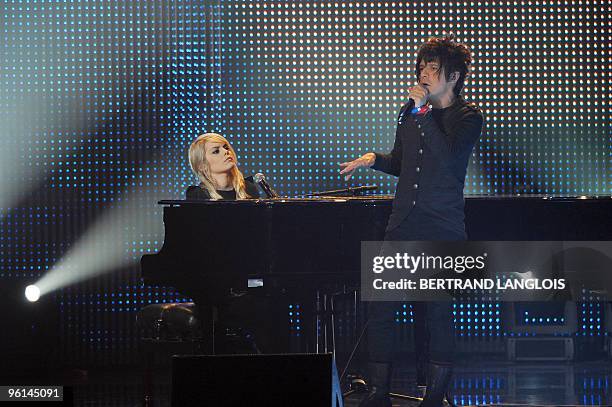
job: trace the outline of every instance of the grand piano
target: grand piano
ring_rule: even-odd
[[[302,199],[269,199],[230,201],[196,201],[166,200],[158,202],[163,206],[165,233],[163,246],[158,254],[142,256],[142,274],[146,284],[173,286],[184,295],[193,296],[213,279],[234,274],[265,278],[274,283],[305,282],[319,275],[319,280],[344,278],[358,281],[361,241],[382,240],[391,208],[392,196],[367,196]],[[465,212],[467,233],[470,240],[612,240],[612,197],[484,196],[466,196]],[[246,280],[231,283],[246,286]]]
[[[292,293],[302,299],[316,292],[325,292],[341,286],[359,287],[360,255],[360,241],[382,240],[391,208],[392,196],[366,196],[302,199],[268,199],[233,201],[162,201],[165,236],[163,246],[158,254],[143,256],[141,263],[144,284],[175,287],[178,292],[199,302],[214,302],[220,300],[231,290],[247,290],[247,281],[262,281],[267,290]],[[465,207],[467,232],[470,240],[494,241],[517,240],[531,241],[544,240],[612,240],[612,197],[487,196],[468,196]]]
[[[142,256],[142,272],[145,283],[172,286],[182,293],[192,297],[213,279],[230,279],[229,274],[241,279],[231,281],[233,288],[244,288],[247,281],[244,276],[264,279],[266,284],[277,284],[305,283],[316,276],[331,278],[357,278],[360,267],[360,242],[366,240],[382,240],[392,201],[388,196],[362,198],[245,200],[237,201],[160,201],[164,208],[165,239],[159,254]]]

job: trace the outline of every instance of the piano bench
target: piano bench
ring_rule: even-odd
[[[175,303],[153,304],[146,306],[139,311],[137,315],[137,324],[141,331],[141,339],[150,339],[159,341],[168,340],[192,340],[201,337],[201,325],[199,320],[196,316],[196,305],[192,302],[185,303]]]
[[[151,407],[155,405],[153,397],[153,372],[154,366],[159,364],[168,365],[173,354],[199,354],[202,338],[201,323],[197,315],[195,303],[189,302],[187,303],[168,303],[148,305],[139,310],[136,319],[140,340],[140,349],[143,360],[143,392],[142,407]]]

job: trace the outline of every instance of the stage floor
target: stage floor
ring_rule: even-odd
[[[463,364],[457,368],[452,383],[451,396],[456,405],[500,405],[504,406],[517,405],[557,406],[568,405],[612,405],[612,395],[610,391],[610,384],[612,376],[612,367],[609,361],[573,363],[512,363],[500,361],[490,362],[479,362],[475,364]],[[401,369],[394,376],[391,389],[399,393],[417,394],[418,390],[415,386],[415,369]],[[415,404],[394,402],[398,406],[410,406]]]
[[[463,363],[457,367],[452,383],[451,394],[456,405],[496,405],[500,406],[521,405],[555,406],[592,405],[612,405],[612,397],[610,386],[612,375],[612,365],[609,360],[592,362],[560,363],[512,363],[500,361],[480,362],[469,364]],[[73,386],[75,406],[139,406],[142,399],[142,373],[139,369],[113,368],[88,370],[67,370],[53,375],[55,379],[46,379],[43,381]],[[169,369],[159,369],[154,372],[154,406],[170,406],[171,376]],[[415,385],[415,370],[410,368],[400,368],[394,373],[392,387],[393,392],[415,395],[420,394]],[[345,400],[345,406],[357,406],[362,396],[353,396]],[[417,404],[405,401],[394,401],[394,406],[413,406]]]

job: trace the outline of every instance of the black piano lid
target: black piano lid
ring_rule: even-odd
[[[184,200],[162,200],[165,228],[164,245],[158,254],[142,256],[142,273],[147,284],[170,285],[189,298],[205,298],[217,271],[274,276],[287,274],[287,278],[268,279],[266,286],[305,287],[304,275],[313,276],[306,279],[313,286],[341,281],[350,285],[359,283],[361,241],[383,241],[388,217],[391,211],[392,196],[370,195],[362,197],[286,198],[273,199],[188,201]],[[612,196],[494,195],[468,195],[465,201],[465,224],[469,239],[476,241],[573,241],[577,240],[612,241]],[[230,239],[240,250],[240,256],[223,257],[217,254],[227,252]],[[219,231],[213,238],[205,230]],[[246,233],[234,233],[242,229]]]
[[[359,204],[370,203],[374,204],[388,202],[392,201],[393,195],[368,195],[363,197],[346,196],[302,198],[292,198],[284,197],[273,199],[222,200],[160,200],[157,204],[171,206],[196,205],[208,205],[221,203],[232,205],[284,204],[301,203],[320,203],[324,204],[345,203],[355,203]],[[465,199],[471,201],[480,201],[503,200],[511,201],[515,200],[530,201],[554,201],[563,202],[586,201],[595,201],[599,202],[612,201],[612,196],[600,195],[564,195],[528,194],[499,194],[495,195],[491,194],[466,194]]]

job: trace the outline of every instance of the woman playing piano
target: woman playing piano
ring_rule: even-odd
[[[233,291],[222,298],[218,304],[218,323],[215,348],[218,354],[246,353],[273,353],[283,349],[283,345],[275,331],[280,311],[279,307],[274,307],[271,299],[267,297],[263,289],[255,288],[247,292]],[[239,200],[259,197],[258,187],[249,178],[245,178],[237,166],[237,156],[229,142],[217,133],[206,133],[198,137],[189,147],[189,162],[192,170],[201,182],[198,186],[190,186],[186,192],[186,199],[191,200]],[[207,318],[210,313],[205,300],[198,301],[202,318]],[[215,231],[206,231],[219,239],[227,239],[227,246],[232,247],[233,242],[228,235],[219,234]],[[220,257],[229,253],[219,253]]]
[[[218,200],[223,199],[230,200],[256,198],[260,196],[255,184],[243,176],[237,166],[237,159],[235,151],[226,139],[217,133],[206,133],[198,137],[191,145],[189,149],[189,160],[191,168],[200,181],[199,186],[190,186],[186,192],[186,199],[193,200],[211,199]]]

